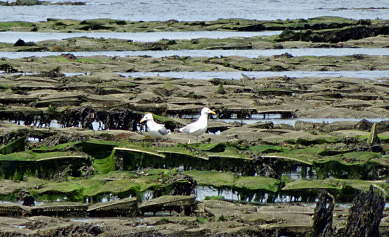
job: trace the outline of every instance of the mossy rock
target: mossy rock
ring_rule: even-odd
[[[35,24],[31,22],[15,21],[11,21],[7,22],[0,22],[0,30],[6,30],[10,28],[31,28],[35,27]]]
[[[235,187],[241,189],[255,190],[259,190],[271,192],[276,193],[279,189],[279,180],[271,178],[264,177],[258,176],[239,176],[235,181]]]
[[[81,143],[80,141],[76,141],[76,142],[65,143],[54,146],[49,147],[47,146],[42,146],[35,148],[34,148],[31,150],[38,153],[51,152],[62,151],[66,151],[73,150],[73,151],[77,150],[81,147]]]
[[[292,139],[286,140],[286,142],[294,144],[299,144],[307,146],[310,145],[317,144],[336,143],[341,141],[341,139],[337,137],[328,135],[312,135],[311,137],[307,136],[303,137],[299,137],[295,139]]]
[[[300,162],[305,164],[312,165],[314,161],[315,161],[319,160],[323,158],[320,154],[322,152],[326,149],[322,148],[311,147],[311,148],[300,149],[284,150],[284,152],[273,153],[269,153],[265,155],[264,154],[263,157],[276,159],[291,160],[290,161]]]
[[[115,152],[116,159],[115,157],[116,166],[123,170],[137,170],[143,168],[149,167],[153,168],[157,168],[161,167],[162,160],[166,156],[150,148],[138,146],[127,146],[125,147],[115,147],[116,154]]]
[[[207,143],[209,144],[201,143],[195,143],[197,144],[188,145],[188,147],[193,147],[202,151],[211,152],[221,152],[225,151],[227,145],[224,143]]]
[[[315,161],[316,164],[324,164],[332,161],[336,161],[343,165],[355,166],[356,165],[364,165],[368,163],[368,162],[377,161],[379,157],[380,159],[381,157],[380,162],[382,165],[388,166],[389,164],[389,160],[387,160],[385,156],[382,156],[382,154],[373,152],[347,152],[349,153],[339,154],[339,155],[323,157],[322,159],[318,160]]]
[[[81,25],[86,24],[86,25],[91,24],[96,24],[107,25],[112,24],[121,25],[125,25],[126,23],[126,21],[121,20],[109,19],[105,19],[102,18],[98,19],[92,19],[84,20],[80,22]]]
[[[224,200],[226,199],[222,196],[207,196],[203,199],[206,200]]]
[[[36,160],[36,156],[33,153],[29,152],[15,152],[13,153],[12,153],[4,155],[0,155],[0,161],[19,161],[21,162],[26,161],[26,162],[30,161],[34,161]]]
[[[254,146],[250,146],[249,149],[250,152],[258,154],[263,153],[269,153],[282,152],[286,150],[286,148],[280,146],[276,146],[261,144]]]
[[[186,167],[192,166],[195,167],[202,167],[206,164],[207,164],[209,159],[207,153],[199,149],[183,146],[175,146],[177,147],[171,146],[173,147],[159,147],[157,151],[165,156],[165,158],[163,161],[167,166],[168,167],[176,167],[182,164]]]
[[[103,141],[97,140],[94,140],[90,141],[86,141],[81,143],[82,147],[82,150],[86,153],[91,155],[96,158],[105,158],[110,155],[115,146],[119,146],[119,143],[115,142]]]
[[[91,202],[99,202],[104,198],[126,198],[130,196],[135,196],[141,202],[143,193],[150,190],[153,191],[157,190],[162,193],[168,193],[172,184],[179,181],[174,179],[176,173],[169,170],[157,169],[145,169],[142,173],[131,171],[115,171],[104,174],[97,174],[90,178],[89,179],[68,177],[67,181],[58,182],[45,180],[38,185],[35,185],[30,191],[35,197],[41,200],[55,200],[56,198],[82,202],[88,199]]]
[[[197,171],[191,170],[193,171],[185,171],[184,173],[192,177],[197,183],[197,185],[204,186],[210,186],[218,188],[229,187],[233,187],[235,184],[235,178],[236,178],[234,174],[230,172],[205,171]]]
[[[115,150],[112,150],[110,155],[105,158],[95,159],[93,160],[93,164],[92,164],[96,172],[97,173],[101,174],[105,174],[109,172],[114,171],[116,167],[115,162]]]
[[[52,178],[57,175],[64,172],[71,175],[77,176],[81,176],[80,167],[90,165],[90,161],[83,153],[61,152],[33,153],[34,152],[17,152],[5,155],[0,155],[0,175],[5,178],[10,179],[8,178],[19,180],[23,179],[25,175],[32,176],[36,176],[42,178]]]
[[[241,151],[243,150],[238,149],[235,147],[226,147],[223,152],[220,152],[208,153],[208,156],[211,157],[215,158],[216,157],[223,158],[240,159],[245,160],[243,159],[251,160],[251,156],[245,152],[245,150]]]
[[[115,200],[104,203],[100,203],[96,204],[93,205],[88,208],[88,212],[90,216],[136,216],[138,213],[138,204],[136,198],[126,198],[119,200]]]
[[[359,191],[367,191],[372,184],[382,188],[384,190],[388,190],[389,186],[385,181],[368,181],[345,179],[337,179],[329,178],[331,179],[319,180],[302,180],[289,183],[284,186],[281,191],[287,193],[313,193],[318,194],[320,190],[326,190],[333,194],[339,200],[347,201],[351,201],[357,195]]]
[[[21,137],[5,145],[0,148],[0,154],[2,154],[4,155],[16,152],[21,152],[25,151],[25,146],[26,148],[27,141],[26,137]]]
[[[277,192],[279,188],[279,181],[276,179],[258,176],[237,176],[230,172],[204,171],[196,171],[193,170],[189,171],[185,171],[184,173],[192,177],[197,183],[197,185],[204,186],[209,186],[217,188],[224,188],[244,190],[250,191],[254,191]]]
[[[383,156],[379,153],[369,152],[352,152],[333,156],[325,157],[323,159],[315,161],[313,165],[314,165],[319,178],[331,177],[330,176],[338,178],[358,178],[366,180],[369,179],[378,179],[387,168],[389,164],[389,160],[387,160],[387,157]]]
[[[325,189],[330,190],[330,189],[335,190],[341,190],[343,187],[343,183],[337,180],[331,179],[327,179],[325,180],[303,180],[287,183],[282,189],[282,191],[291,191],[291,190],[295,191],[307,189],[317,189],[317,190],[321,189]]]
[[[78,183],[84,187],[82,194],[85,198],[92,198],[92,200],[99,201],[103,197],[116,196],[120,198],[124,198],[130,196],[130,195],[135,196],[140,189],[140,185],[132,180],[130,179],[125,179],[111,180],[94,178],[90,180],[81,181]]]
[[[272,96],[270,95],[277,96],[292,96],[293,92],[293,91],[287,89],[277,88],[262,88],[264,89],[259,89],[255,92],[259,95],[262,96]],[[278,71],[280,70],[275,70]]]
[[[83,187],[80,185],[75,183],[63,182],[48,182],[39,187],[40,188],[30,190],[30,194],[31,193],[35,196],[39,197],[40,200],[50,200],[65,199],[75,201],[83,201],[82,193]]]

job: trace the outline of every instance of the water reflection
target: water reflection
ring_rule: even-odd
[[[285,194],[266,192],[255,190],[257,191],[239,191],[231,189],[225,188],[227,189],[219,189],[209,186],[197,186],[195,190],[196,192],[196,201],[202,201],[206,199],[206,197],[214,197],[218,196],[222,197],[227,200],[243,202],[256,203],[269,203],[292,202],[316,202],[316,195],[314,194],[310,195],[306,194]]]
[[[203,200],[207,197],[217,196],[221,196],[229,200],[239,200],[239,195],[233,191],[228,189],[224,190],[217,189],[209,186],[197,186],[195,189],[196,196],[196,200],[198,201],[202,201]]]
[[[293,126],[295,126],[296,122],[301,121],[301,122],[318,123],[324,123],[345,122],[357,122],[361,121],[361,119],[351,118],[307,118],[285,119],[276,118],[264,119],[257,119],[253,118],[255,119],[224,119],[218,120],[229,123],[233,123],[237,122],[243,124],[252,124],[266,122],[272,122],[275,124],[283,124]],[[389,121],[389,118],[367,118],[364,120],[366,120],[373,123],[378,123],[384,121]]]
[[[161,50],[155,51],[156,50],[135,51],[95,51],[85,52],[87,51],[79,52],[1,52],[1,57],[13,59],[28,57],[37,57],[58,56],[62,54],[70,53],[78,57],[102,56],[115,57],[140,56],[148,56],[160,58],[163,57],[177,56],[184,57],[220,57],[237,56],[251,58],[256,58],[260,56],[270,56],[288,53],[294,56],[344,56],[360,54],[385,56],[389,55],[389,48],[328,48],[324,49],[318,48],[303,48],[299,49],[272,49],[258,50],[254,49],[248,50]]]
[[[98,38],[131,40],[137,42],[155,42],[163,39],[172,40],[187,40],[201,38],[218,38],[220,39],[234,37],[243,37],[266,36],[270,36],[280,34],[282,31],[260,31],[256,32],[232,31],[192,31],[170,32],[92,32],[70,33],[46,32],[19,32],[9,31],[7,32],[0,32],[0,42],[7,43],[15,43],[18,39],[22,39],[27,42],[28,41],[38,42],[48,40],[60,40],[70,38],[81,37]]]
[[[303,122],[316,123],[323,123],[346,122],[358,122],[362,119],[350,118],[306,118],[284,119],[276,118],[274,117],[266,119],[256,119],[254,115],[252,119],[214,119],[215,121],[219,121],[229,123],[239,123],[243,125],[246,124],[252,124],[266,122],[272,122],[275,124],[283,124],[293,126],[299,121]],[[66,126],[61,124],[56,120],[51,120],[51,122],[47,124],[41,124],[37,121],[33,124],[28,124],[28,126],[31,126],[43,128],[61,128]],[[104,124],[100,121],[93,121],[92,124],[92,130],[106,130]],[[389,121],[389,118],[364,118],[366,120],[373,123],[377,123],[385,121]],[[20,125],[25,125],[25,121],[4,120],[0,122],[7,123],[14,123]],[[37,142],[41,141],[40,138],[29,137],[28,140],[31,142]],[[195,119],[199,117],[199,115],[194,115],[192,116],[186,116],[186,118],[191,118]],[[141,127],[139,127],[139,132],[143,131]],[[79,125],[80,129],[82,127],[80,123]]]

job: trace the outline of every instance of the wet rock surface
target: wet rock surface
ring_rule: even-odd
[[[319,200],[316,206],[315,210],[315,214],[313,218],[314,237],[315,236],[333,236],[333,231],[332,227],[333,221],[334,199],[332,196],[327,193],[323,192],[322,191],[319,195]]]
[[[377,190],[375,193],[372,185],[369,191],[364,193],[357,196],[353,202],[353,205],[350,210],[350,215],[348,219],[348,223],[346,229],[346,234],[351,235],[380,236],[379,224],[383,215],[384,205],[385,207],[385,202],[383,198],[379,192],[382,190]]]
[[[276,77],[254,78],[245,75],[244,71],[332,71],[389,70],[388,56],[366,55],[297,57],[291,54],[251,58],[233,56],[229,57],[116,57],[100,56],[82,57],[68,53],[57,56],[14,59],[0,58],[0,75],[0,176],[0,234],[8,236],[67,236],[72,235],[105,236],[183,236],[296,236],[365,235],[387,235],[389,223],[387,211],[382,204],[387,200],[389,160],[388,105],[389,97],[388,78],[370,79],[346,77]],[[143,43],[112,39],[75,38],[57,41],[34,42],[34,46],[24,43],[0,45],[2,51],[24,51],[45,50],[62,52],[109,50],[222,49],[247,49],[329,47],[388,47],[386,20],[368,21],[323,17],[319,18],[281,21],[254,21],[238,19],[225,19],[209,22],[131,22],[101,19],[80,21],[49,19],[45,22],[0,24],[2,30],[32,30],[40,32],[127,31],[132,32],[156,30],[174,31],[225,30],[237,31],[284,30],[280,36],[224,39],[166,40],[150,43]],[[137,77],[123,76],[121,72],[160,72],[219,71],[244,72],[239,80],[212,79],[202,80],[154,76]],[[201,108],[208,106],[217,113],[209,118],[208,131],[192,144],[188,144],[188,136],[175,131],[197,117]],[[164,140],[155,141],[140,122],[145,112],[152,112],[156,121],[172,131]],[[271,122],[273,116],[293,122],[287,124]],[[371,189],[372,184],[381,193],[377,196]],[[341,121],[327,122],[329,118]]]

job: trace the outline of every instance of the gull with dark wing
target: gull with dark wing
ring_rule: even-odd
[[[178,131],[181,132],[186,133],[190,136],[195,136],[198,140],[198,137],[204,133],[207,129],[207,125],[208,115],[211,114],[216,114],[215,112],[206,107],[201,110],[201,114],[197,121],[194,122],[189,124],[184,127],[179,129]],[[190,143],[190,138],[189,141],[188,143]]]
[[[151,113],[148,113],[144,115],[140,122],[142,122],[140,123],[146,122],[147,128],[148,128],[148,132],[151,137],[155,139],[159,139],[166,135],[170,133],[170,130],[166,129],[164,125],[163,124],[159,124],[155,122]]]

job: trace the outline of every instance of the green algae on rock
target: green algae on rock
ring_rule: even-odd
[[[314,30],[340,28],[348,26],[369,25],[377,25],[386,20],[374,20],[370,21],[356,20],[338,17],[316,17],[307,19],[264,21],[237,18],[231,19],[222,19],[211,21],[203,21],[199,22],[193,21],[179,21],[175,20],[163,21],[128,21],[108,19],[75,20],[67,19],[58,19],[50,18],[45,21],[26,24],[26,22],[17,22],[17,24],[10,24],[6,22],[0,25],[5,30],[19,31],[18,30],[48,32],[56,31],[63,32],[77,32],[91,30],[129,32],[171,31],[213,31],[217,30],[232,31],[250,31],[273,30],[279,30],[290,29],[297,30],[310,29]]]
[[[283,187],[281,191],[286,193],[295,194],[300,193],[300,195],[303,193],[310,193],[311,195],[318,192],[323,189],[327,190],[335,196],[337,200],[342,201],[350,201],[360,190],[367,191],[372,184],[377,186],[386,191],[388,190],[388,186],[385,182],[381,181],[367,181],[348,179],[338,179],[328,178],[330,179],[318,180],[303,180],[292,182],[287,184]]]

